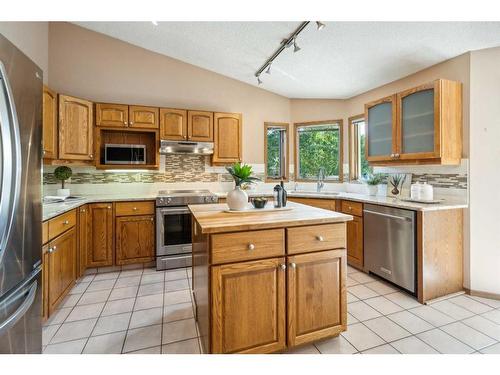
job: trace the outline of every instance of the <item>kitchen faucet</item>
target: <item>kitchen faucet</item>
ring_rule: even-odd
[[[317,182],[317,192],[320,193],[322,188],[324,187],[324,183],[326,172],[324,167],[320,167],[318,171]]]

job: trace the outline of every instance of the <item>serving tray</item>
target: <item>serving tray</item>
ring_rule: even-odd
[[[444,201],[444,199],[425,200],[420,199],[404,198],[400,198],[401,201],[417,203],[428,204],[438,204]]]
[[[223,211],[228,213],[235,214],[245,214],[260,213],[264,212],[269,213],[267,212],[286,211],[292,210],[295,208],[291,207],[287,207],[275,208],[272,204],[268,204],[263,208],[258,209],[253,207],[252,205],[246,206],[248,207],[244,210],[239,211],[227,209]]]

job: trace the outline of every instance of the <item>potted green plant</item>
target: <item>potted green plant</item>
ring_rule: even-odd
[[[72,171],[70,167],[64,166],[59,166],[54,170],[54,174],[55,178],[61,181],[61,189],[57,189],[57,195],[60,196],[66,197],[70,195],[70,189],[66,189],[65,186],[65,181],[71,177],[72,175]]]
[[[259,179],[255,177],[252,177],[252,168],[250,165],[238,163],[236,163],[231,166],[225,167],[229,174],[230,173],[233,178],[235,182],[235,188],[228,193],[226,202],[231,210],[235,210],[239,211],[247,209],[248,200],[248,196],[245,191],[241,189],[241,185],[245,183],[248,184],[254,183],[255,181],[259,181]]]
[[[380,174],[370,174],[365,181],[367,185],[368,193],[371,196],[376,196],[378,192],[378,185],[382,183],[384,177]]]

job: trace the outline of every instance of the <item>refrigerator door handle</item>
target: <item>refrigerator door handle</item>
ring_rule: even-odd
[[[4,64],[0,60],[0,175],[0,260],[0,264],[6,247],[13,221],[19,198],[21,173],[22,166],[21,159],[21,149],[19,129],[17,114],[11,89]]]
[[[18,320],[24,316],[33,303],[35,299],[37,290],[37,281],[35,280],[27,291],[28,293],[26,298],[23,302],[7,319],[0,323],[0,336],[10,328],[17,323]],[[16,297],[12,298],[10,302],[15,301],[26,293],[20,293]]]

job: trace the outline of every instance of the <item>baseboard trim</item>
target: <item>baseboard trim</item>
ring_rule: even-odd
[[[500,294],[487,292],[473,290],[466,288],[464,288],[465,292],[470,295],[480,297],[498,300],[500,300]]]

